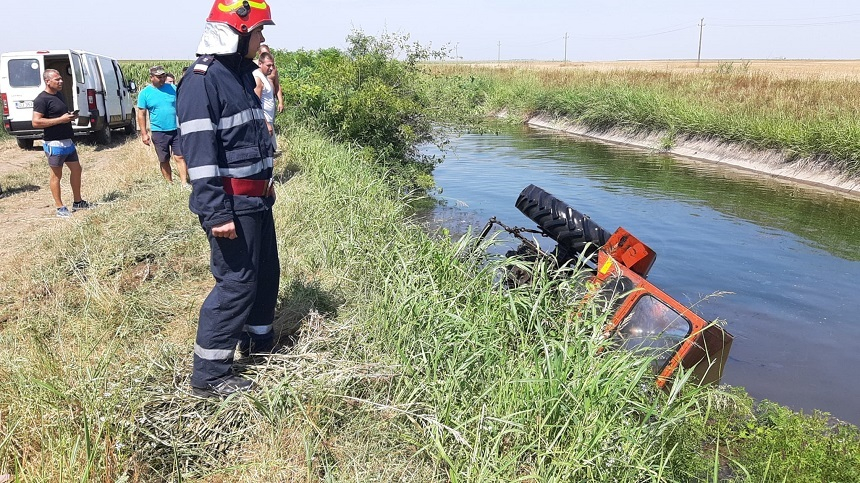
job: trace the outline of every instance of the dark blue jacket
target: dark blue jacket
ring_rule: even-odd
[[[202,55],[194,62],[179,83],[177,95],[177,112],[180,124],[181,149],[188,166],[189,176],[193,189],[189,202],[190,210],[200,216],[204,228],[208,229],[233,220],[234,215],[271,209],[274,197],[258,197],[226,194],[223,188],[222,177],[270,180],[273,173],[273,149],[260,101],[254,91],[255,83],[252,72],[259,67],[252,61],[236,55]]]

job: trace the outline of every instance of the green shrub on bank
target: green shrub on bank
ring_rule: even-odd
[[[706,448],[718,455],[724,467],[723,473],[741,481],[782,481],[849,482],[860,481],[860,430],[854,425],[833,420],[827,413],[815,411],[811,414],[803,414],[769,401],[754,401],[741,388],[736,388],[708,416],[701,428],[703,440],[710,442]]]
[[[433,166],[433,161],[420,154],[418,145],[437,140],[430,116],[431,103],[421,86],[421,73],[417,62],[440,57],[444,52],[434,52],[416,43],[408,44],[408,37],[388,34],[375,37],[354,30],[347,39],[349,46],[345,52],[333,48],[318,51],[274,52],[281,79],[285,105],[337,141],[358,146],[401,183],[415,183],[424,188],[430,186],[427,177]]]

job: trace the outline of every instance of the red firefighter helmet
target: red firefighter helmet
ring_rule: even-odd
[[[256,28],[262,25],[275,25],[271,18],[271,12],[266,0],[262,0],[258,2],[249,0],[215,0],[207,22],[222,23],[227,24],[240,34],[247,34]]]

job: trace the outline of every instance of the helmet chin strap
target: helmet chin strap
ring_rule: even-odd
[[[251,35],[239,35],[239,39],[238,43],[237,52],[243,59],[248,55],[249,51],[249,47]]]

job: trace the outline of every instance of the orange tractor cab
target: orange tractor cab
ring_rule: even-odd
[[[652,367],[658,387],[665,387],[681,367],[692,372],[691,376],[702,384],[719,382],[734,338],[717,323],[710,323],[646,280],[647,275],[656,258],[655,252],[623,228],[619,228],[611,235],[585,215],[535,185],[528,185],[519,196],[515,206],[538,225],[538,230],[507,226],[494,218],[488,222],[478,239],[484,239],[494,224],[498,225],[521,241],[521,245],[507,256],[519,256],[528,260],[549,260],[561,267],[577,265],[593,273],[588,281],[591,293],[610,303],[611,318],[604,330],[604,336],[621,349],[642,351],[653,358]],[[522,233],[531,233],[549,237],[558,243],[549,254]],[[531,274],[512,267],[508,279],[510,286],[528,283]]]

